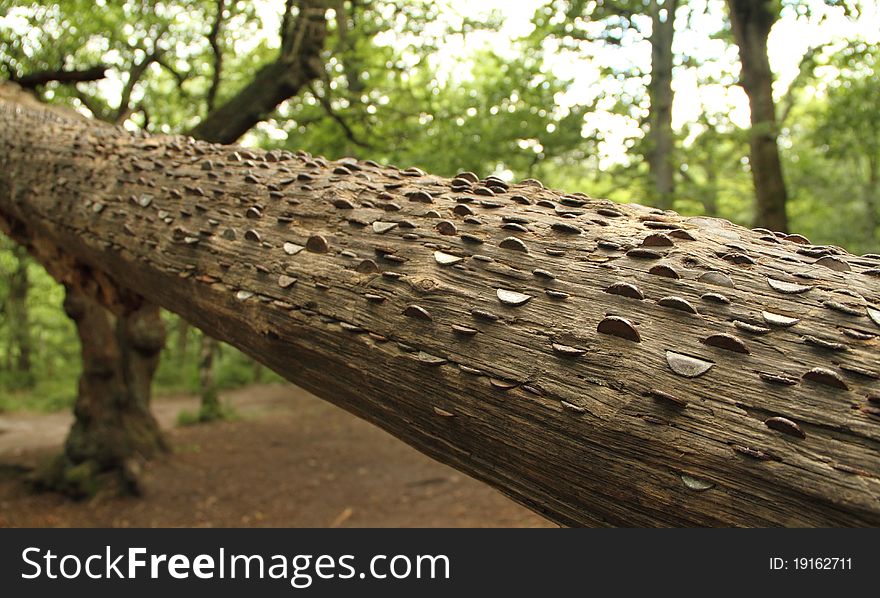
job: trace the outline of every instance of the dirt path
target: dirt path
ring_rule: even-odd
[[[71,421],[70,414],[0,414],[0,526],[150,526],[403,527],[469,526],[478,527],[549,526],[548,522],[482,484],[428,458],[376,428],[294,386],[268,385],[237,390],[223,396],[240,417],[233,421],[183,428],[174,426],[179,411],[198,407],[192,397],[166,397],[155,401],[154,410],[173,447],[173,454],[148,466],[144,479],[146,495],[142,500],[103,496],[75,504],[53,494],[32,495],[21,482],[20,468],[30,467],[59,450]]]

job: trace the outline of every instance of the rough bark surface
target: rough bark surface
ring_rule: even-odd
[[[717,219],[694,218],[544,189],[536,180],[512,184],[465,173],[453,180],[349,158],[334,163],[302,153],[256,152],[171,137],[130,136],[16,100],[0,100],[0,220],[15,239],[25,239],[38,257],[57,245],[102,273],[184,317],[211,335],[232,344],[303,387],[391,432],[426,453],[494,486],[559,523],[577,525],[880,525],[880,368],[876,359],[880,321],[880,255],[854,256],[836,247],[814,246],[801,236],[745,229]]]
[[[741,83],[749,99],[751,115],[750,148],[750,165],[756,196],[755,225],[781,231],[788,231],[788,222],[786,209],[787,195],[777,142],[778,130],[772,91],[773,75],[770,67],[767,46],[770,31],[778,16],[776,3],[770,0],[728,0],[731,25],[739,51],[741,66]]]

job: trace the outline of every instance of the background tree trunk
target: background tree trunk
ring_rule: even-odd
[[[652,0],[651,5],[652,32],[650,38],[652,52],[651,71],[651,79],[648,88],[650,104],[648,140],[648,161],[657,206],[664,210],[673,208],[675,187],[674,136],[672,125],[672,117],[673,91],[672,87],[674,20],[679,0]]]
[[[78,496],[86,496],[94,493],[103,474],[118,475],[124,490],[136,493],[139,462],[163,453],[166,447],[158,426],[149,409],[150,385],[164,342],[164,328],[158,306],[147,303],[137,305],[118,317],[76,288],[68,288],[64,304],[65,311],[76,324],[80,339],[83,366],[75,408],[75,421],[65,443],[65,453],[40,474],[38,485]]]
[[[750,165],[756,196],[755,225],[777,231],[788,232],[788,225],[786,206],[788,197],[782,169],[777,141],[778,130],[772,91],[773,78],[767,50],[767,41],[772,27],[778,17],[778,8],[773,0],[728,0],[731,26],[739,49],[741,68],[741,83],[748,97],[751,112],[750,151]]]
[[[187,357],[188,345],[190,330],[189,322],[179,317],[177,324],[176,338],[177,340],[176,353],[180,362],[185,362]]]
[[[28,268],[30,259],[25,249],[21,247],[15,247],[14,252],[18,264],[7,282],[9,287],[6,308],[10,337],[11,363],[15,386],[21,388],[30,388],[36,383],[32,365],[32,344],[28,303],[28,294],[30,286],[28,275]]]
[[[207,334],[202,334],[199,361],[199,376],[201,403],[199,415],[199,420],[203,422],[212,421],[222,418],[222,410],[214,377],[214,361],[218,346],[218,342]]]
[[[510,186],[487,177],[480,184],[494,193],[420,172],[347,159],[333,163],[304,154],[254,152],[173,138],[135,136],[108,130],[16,98],[0,102],[0,226],[63,279],[71,269],[52,267],[55,247],[180,315],[310,390],[563,524],[636,525],[880,525],[880,420],[876,347],[880,322],[880,260],[703,218],[689,218],[552,191],[530,182]],[[151,192],[150,205],[137,199]]]

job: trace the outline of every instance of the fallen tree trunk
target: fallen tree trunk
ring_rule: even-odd
[[[232,344],[301,386],[386,430],[440,461],[473,475],[559,523],[571,525],[880,525],[880,419],[876,351],[880,329],[879,257],[855,257],[837,248],[811,246],[801,237],[744,229],[720,220],[693,218],[552,191],[531,180],[515,185],[465,174],[453,180],[352,159],[335,162],[287,152],[254,152],[173,137],[133,136],[42,107],[7,91],[0,103],[0,224],[65,283],[78,284],[63,255],[95,268],[85,291],[113,305],[100,283],[104,275],[187,319],[213,336]]]

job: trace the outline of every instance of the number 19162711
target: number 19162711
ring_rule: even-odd
[[[808,570],[849,571],[853,570],[853,563],[851,557],[797,557],[789,559],[777,557],[770,558],[770,570],[799,570],[803,571]]]

